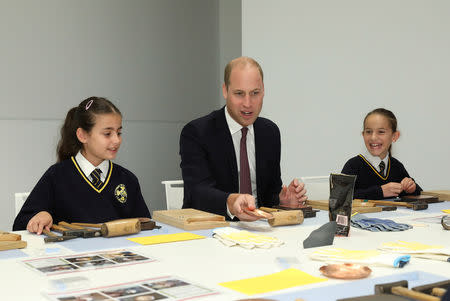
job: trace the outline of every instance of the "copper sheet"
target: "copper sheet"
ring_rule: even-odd
[[[268,219],[274,218],[273,217],[273,215],[267,212],[263,211],[259,209],[252,210],[246,209],[244,210],[247,214],[261,218]]]
[[[327,277],[342,279],[358,279],[368,277],[372,270],[368,267],[357,264],[345,263],[343,264],[333,264],[321,267],[320,270],[323,275]]]

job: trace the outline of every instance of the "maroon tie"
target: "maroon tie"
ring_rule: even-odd
[[[246,138],[248,130],[247,126],[241,129],[242,135],[240,142],[240,193],[243,194],[248,194],[252,195],[251,181],[250,174],[248,159],[247,153]]]

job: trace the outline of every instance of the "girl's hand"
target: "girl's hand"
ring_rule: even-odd
[[[396,197],[401,193],[403,189],[401,184],[399,183],[391,182],[381,186],[383,193],[383,197]]]
[[[406,193],[413,193],[416,189],[416,183],[410,178],[405,177],[401,182],[402,188]]]
[[[51,215],[47,212],[45,211],[41,211],[34,216],[30,219],[27,226],[27,230],[32,233],[36,233],[39,235],[41,234],[44,228],[50,231],[50,228],[52,225],[53,220]]]

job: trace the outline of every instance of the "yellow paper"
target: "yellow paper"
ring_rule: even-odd
[[[450,214],[450,209],[443,209],[442,212],[449,214]]]
[[[198,239],[206,238],[203,236],[187,232],[182,232],[184,233],[167,234],[161,235],[157,235],[144,237],[128,238],[128,240],[144,245],[158,244],[163,243],[182,241]]]
[[[240,280],[221,283],[219,285],[223,286],[248,295],[261,294],[284,289],[293,287],[327,281],[328,279],[316,277],[294,268],[290,268],[274,274]]]
[[[419,242],[413,242],[399,241],[397,242],[393,242],[383,243],[383,247],[389,247],[396,250],[409,251],[422,251],[432,249],[441,249],[444,247],[441,245],[426,245]]]

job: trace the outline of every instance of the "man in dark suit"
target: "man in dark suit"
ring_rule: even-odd
[[[262,108],[264,94],[263,73],[259,64],[251,58],[241,57],[230,61],[225,69],[224,82],[222,87],[223,95],[226,100],[226,106],[205,116],[190,122],[183,128],[180,139],[181,166],[184,183],[184,199],[183,208],[194,208],[225,216],[229,219],[237,218],[249,221],[260,218],[254,213],[255,205],[269,207],[280,205],[295,208],[303,207],[306,200],[305,190],[302,183],[295,179],[287,187],[282,185],[280,167],[281,146],[279,129],[272,121],[258,116]]]

